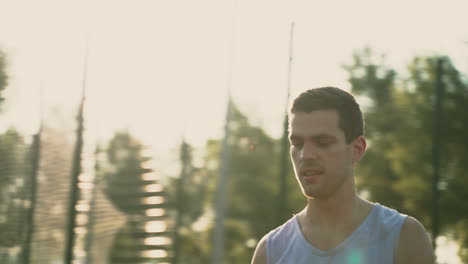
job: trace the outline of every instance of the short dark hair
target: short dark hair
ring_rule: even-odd
[[[350,143],[359,136],[364,136],[364,122],[362,113],[359,105],[351,94],[341,89],[334,87],[321,87],[308,90],[300,94],[293,102],[291,109],[291,114],[302,112],[309,113],[316,110],[336,110],[339,118],[339,126],[344,132],[346,140],[346,143]]]

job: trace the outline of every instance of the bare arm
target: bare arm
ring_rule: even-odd
[[[259,243],[258,243],[253,256],[251,264],[267,264],[266,255],[266,236],[262,238]]]
[[[408,217],[403,224],[400,236],[399,243],[396,253],[396,264],[434,264],[434,255],[430,240],[427,234],[425,229],[421,223],[414,218]]]

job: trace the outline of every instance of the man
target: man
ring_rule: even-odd
[[[392,264],[425,264],[434,262],[431,244],[424,228],[416,219],[400,214],[396,211],[376,203],[370,202],[357,195],[355,188],[354,169],[359,160],[363,157],[366,149],[366,141],[363,136],[364,124],[361,110],[352,95],[338,88],[324,87],[309,90],[301,94],[294,100],[289,118],[290,122],[289,135],[291,146],[290,152],[297,180],[308,202],[304,209],[281,226],[264,236],[257,246],[251,264],[308,264],[312,263],[343,264]]]

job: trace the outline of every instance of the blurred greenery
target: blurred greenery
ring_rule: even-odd
[[[231,130],[229,141],[229,180],[227,196],[228,196],[228,207],[225,222],[225,263],[249,263],[256,243],[269,231],[280,224],[279,215],[277,211],[279,199],[284,199],[284,197],[278,197],[278,185],[280,140],[276,140],[267,135],[262,128],[252,125],[246,116],[239,111],[237,107],[233,105],[230,124]],[[180,263],[208,263],[212,252],[213,224],[213,208],[216,185],[219,172],[221,140],[209,140],[206,145],[202,168],[194,168],[192,164],[188,165],[189,176],[184,182],[184,196],[185,210],[181,233]],[[296,185],[294,177],[291,170],[288,184],[290,196],[288,200],[290,216],[304,207],[306,202]],[[174,179],[168,188],[170,194],[175,197],[176,187],[177,179]]]
[[[11,128],[4,133],[0,135],[0,224],[0,247],[10,247],[18,245],[22,241],[25,229],[22,226],[22,222],[17,220],[26,218],[27,208],[23,203],[24,196],[27,191],[25,187],[29,167],[25,164],[25,160],[27,153],[27,145],[22,137],[15,129]]]
[[[359,192],[370,199],[416,217],[431,231],[432,197],[431,187],[433,172],[432,168],[435,90],[435,62],[440,57],[415,57],[407,67],[407,72],[398,73],[393,69],[385,65],[385,58],[368,49],[355,52],[352,64],[344,67],[348,74],[353,93],[363,100],[362,106],[366,121],[366,137],[369,142],[368,152],[357,168],[356,179]],[[291,168],[288,179],[288,197],[278,197],[279,189],[278,182],[280,141],[272,138],[259,127],[252,125],[247,117],[234,106],[231,118],[231,135],[229,139],[230,165],[227,217],[225,223],[225,263],[249,263],[256,242],[265,234],[280,224],[277,211],[278,199],[287,199],[289,216],[305,207],[306,201],[298,187]],[[444,73],[443,82],[446,89],[443,105],[443,136],[441,181],[439,185],[441,192],[440,221],[442,233],[456,239],[461,244],[460,256],[466,263],[468,244],[468,221],[467,194],[464,190],[468,185],[466,174],[468,163],[468,139],[465,132],[468,128],[468,117],[464,108],[468,103],[468,83],[465,77],[455,69],[449,58],[444,57]],[[184,187],[192,190],[186,201],[196,208],[205,207],[205,214],[189,214],[184,224],[186,229],[181,255],[185,256],[183,263],[206,263],[211,254],[212,224],[199,231],[193,230],[199,219],[210,215],[212,220],[215,189],[219,167],[220,140],[209,140],[206,146],[203,166],[196,169],[198,177],[208,186],[187,183]]]
[[[0,181],[1,183],[0,188],[4,188],[15,179],[21,169],[21,166],[18,166],[22,160],[21,158],[22,156],[21,152],[22,152],[25,144],[23,138],[14,128],[10,128],[4,133],[0,135],[0,157],[1,155],[0,164],[1,171],[0,176]]]
[[[128,132],[117,132],[110,141],[105,151],[105,155],[100,155],[98,160],[97,173],[98,179],[102,183],[104,191],[116,208],[117,208],[127,215],[127,222],[119,231],[114,240],[109,257],[110,263],[137,263],[144,262],[146,257],[142,254],[148,250],[168,250],[168,245],[151,245],[145,242],[145,238],[163,236],[167,239],[167,231],[162,230],[157,234],[151,233],[144,227],[152,220],[162,220],[166,216],[151,217],[146,215],[147,209],[160,209],[166,207],[165,202],[149,203],[144,200],[148,197],[155,197],[164,198],[164,190],[149,190],[144,187],[151,186],[156,186],[159,182],[154,178],[146,178],[142,175],[154,172],[147,163],[151,159],[143,154],[145,148],[143,144]]]
[[[106,194],[117,208],[123,212],[130,215],[144,215],[146,210],[141,204],[141,200],[144,196],[143,191],[143,187],[150,183],[143,180],[141,175],[152,171],[151,169],[142,167],[142,164],[150,159],[141,155],[144,148],[143,144],[127,132],[117,132],[110,141],[105,153],[105,157],[101,156],[99,165],[98,176]]]
[[[171,207],[175,219],[174,254],[174,263],[207,263],[209,253],[203,243],[206,243],[207,237],[207,233],[191,226],[203,215],[206,197],[206,173],[193,165],[193,149],[187,142],[183,141],[180,147],[180,157],[181,171],[178,177],[174,177],[170,178],[166,188],[168,195],[168,203]]]
[[[352,91],[360,99],[366,122],[366,137],[369,143],[368,152],[357,167],[356,176],[358,191],[372,201],[388,206],[415,217],[431,230],[432,201],[433,149],[436,61],[439,57],[414,57],[405,71],[400,73],[385,64],[385,56],[379,55],[367,48],[354,53],[352,63],[343,67],[348,73]],[[278,209],[279,200],[287,199],[287,216],[298,213],[307,203],[298,186],[289,161],[289,167],[286,197],[279,197],[279,184],[281,139],[274,139],[260,127],[252,124],[246,115],[233,105],[230,123],[229,151],[228,202],[225,224],[225,263],[249,263],[257,242],[267,233],[282,223]],[[176,225],[177,263],[196,264],[209,263],[212,247],[215,193],[220,163],[221,139],[212,139],[207,141],[200,166],[195,166],[193,148],[184,140],[180,147],[181,174],[169,178],[165,188],[168,194],[167,206],[172,210]],[[443,105],[443,142],[441,160],[442,169],[439,187],[441,191],[440,226],[442,233],[457,240],[461,244],[460,257],[468,263],[468,206],[465,202],[468,196],[464,189],[468,186],[467,168],[468,164],[468,139],[466,135],[468,123],[465,107],[468,103],[468,82],[465,76],[457,71],[449,58],[444,57],[443,81],[445,90]],[[124,186],[127,191],[142,184],[138,183],[138,176],[146,171],[139,165],[146,160],[141,154],[143,147],[140,142],[127,133],[117,133],[110,142],[107,151],[107,164],[99,175],[105,178],[107,193],[116,206],[128,214],[141,214],[130,200],[117,191]],[[117,244],[129,243],[128,238],[119,238]]]
[[[436,62],[440,58],[444,60],[443,81],[445,89],[442,108],[443,113],[440,191],[440,232],[455,239],[461,247],[459,254],[463,262],[468,263],[468,194],[465,190],[468,186],[468,116],[465,110],[468,104],[468,78],[459,72],[448,57],[413,57],[405,71],[399,72],[385,64],[385,57],[367,48],[354,53],[352,62],[344,67],[348,74],[353,94],[358,95],[366,121],[366,135],[369,145],[368,151],[357,167],[356,178],[358,192],[372,201],[377,202],[419,219],[430,232],[432,228],[432,218],[433,137],[435,122],[435,96]],[[288,217],[298,213],[307,203],[297,183],[289,161],[288,166],[287,197],[279,197],[279,186],[281,139],[272,138],[259,126],[255,125],[233,104],[231,112],[229,146],[228,202],[225,223],[225,263],[249,263],[257,242],[267,233],[282,223],[281,215],[278,211],[280,201],[286,199]],[[174,239],[178,263],[193,264],[209,263],[212,251],[214,209],[216,185],[218,180],[222,139],[212,139],[207,141],[201,157],[194,157],[194,148],[184,141],[180,145],[180,174],[168,178],[163,191],[157,195],[167,195],[167,200],[156,208],[170,209],[166,220],[175,222],[175,228],[167,233],[175,232]],[[128,221],[115,238],[110,254],[115,259],[120,258],[137,259],[141,250],[149,248],[142,242],[146,209],[154,208],[142,203],[142,199],[156,194],[144,190],[146,185],[160,183],[153,180],[145,180],[140,176],[153,171],[145,165],[150,159],[144,155],[145,146],[128,132],[117,132],[97,159],[97,177],[105,192],[114,205],[128,216]],[[31,168],[24,161],[29,145],[16,130],[10,129],[0,135],[0,246],[13,247],[19,243],[20,226],[14,222],[24,214],[26,205],[15,205],[15,195],[22,192],[26,183],[21,181]],[[7,84],[8,78],[5,72],[5,55],[0,51],[0,107],[3,101],[2,93]],[[65,157],[59,154],[43,164],[44,171]],[[199,164],[193,161],[199,158],[203,161]],[[49,136],[57,141],[58,136]]]
[[[435,95],[436,61],[439,57],[415,57],[408,66],[408,72],[404,73],[406,77],[396,78],[396,71],[385,66],[381,58],[369,49],[365,49],[354,54],[354,63],[345,67],[349,73],[353,93],[367,98],[370,102],[365,106],[366,130],[370,146],[364,158],[358,166],[357,175],[357,184],[360,191],[369,194],[371,199],[418,218],[430,231],[432,208],[432,193],[431,189],[433,173],[433,136],[435,125]],[[455,69],[449,58],[443,57],[444,64],[443,73],[443,82],[445,89],[442,108],[443,123],[442,127],[441,176],[439,187],[441,191],[440,228],[445,234],[455,236],[462,247],[460,254],[464,262],[468,262],[468,231],[467,227],[468,209],[466,202],[468,195],[465,189],[468,185],[468,138],[466,134],[468,127],[468,116],[465,109],[468,104],[468,83],[465,77]]]

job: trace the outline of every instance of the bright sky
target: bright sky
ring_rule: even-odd
[[[88,45],[87,104],[88,129],[101,140],[109,138],[116,129],[126,128],[153,147],[163,160],[174,161],[161,166],[172,167],[177,157],[176,148],[183,136],[195,146],[202,146],[208,138],[222,137],[228,85],[236,102],[255,124],[263,126],[273,137],[280,137],[282,116],[285,107],[290,23],[294,21],[294,58],[291,78],[293,95],[305,89],[325,85],[333,85],[348,89],[347,75],[340,65],[351,62],[352,52],[368,45],[377,51],[387,53],[387,64],[402,70],[414,55],[449,54],[461,71],[468,74],[468,15],[468,2],[460,0],[430,1],[409,1],[399,0],[387,1],[365,0],[343,1],[202,0],[74,1],[12,1],[0,0],[0,49],[7,53],[10,82],[6,92],[7,100],[4,113],[0,117],[0,131],[12,124],[27,133],[32,133],[38,128],[40,87],[47,110],[56,105],[70,117],[75,109],[81,91],[85,50]]]

